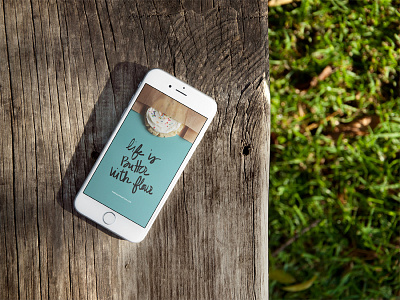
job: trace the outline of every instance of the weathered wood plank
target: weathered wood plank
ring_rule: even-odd
[[[2,275],[0,281],[0,299],[9,299],[13,296],[18,295],[18,255],[16,237],[16,227],[14,215],[15,213],[15,201],[13,188],[14,184],[14,180],[13,171],[14,167],[13,144],[13,133],[12,120],[13,110],[11,92],[10,71],[8,66],[9,56],[8,54],[4,4],[0,1],[0,65],[1,79],[0,86],[1,116],[0,120],[1,140],[1,148],[0,189],[0,220],[0,228],[1,246],[0,255],[0,272]]]
[[[267,225],[269,106],[264,93],[268,78],[267,15],[267,1],[252,2],[240,1],[146,1],[96,0],[52,1],[0,1],[0,95],[1,105],[0,232],[3,247],[0,247],[0,299],[168,299],[172,298],[223,299],[267,298]],[[73,199],[135,90],[147,70],[156,67],[164,69],[215,98],[218,103],[218,113],[204,139],[183,174],[147,238],[137,245],[119,239],[73,211]]]

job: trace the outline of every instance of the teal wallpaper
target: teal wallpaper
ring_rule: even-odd
[[[193,144],[178,136],[163,138],[153,136],[146,128],[143,116],[136,112],[131,110],[93,176],[85,189],[84,193],[143,227],[147,224],[169,185],[174,176],[189,150]]]

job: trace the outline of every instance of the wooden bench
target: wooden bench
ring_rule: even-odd
[[[10,1],[0,1],[0,127],[1,133],[0,204],[0,299],[266,299],[268,295],[268,232],[267,227],[270,107],[266,94],[268,83],[267,1],[192,1],[54,0]],[[119,239],[78,214],[73,208],[73,201],[76,194],[145,73],[151,68],[161,68],[216,99],[218,106],[218,113],[147,237],[141,244],[135,244]]]

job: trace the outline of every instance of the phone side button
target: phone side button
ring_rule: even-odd
[[[114,223],[116,219],[116,217],[112,212],[108,212],[103,215],[103,220],[105,224],[110,225]]]

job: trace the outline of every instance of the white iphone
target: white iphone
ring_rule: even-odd
[[[211,98],[162,70],[155,69],[148,72],[123,114],[121,119],[82,186],[75,199],[75,207],[77,211],[125,239],[134,242],[140,242],[145,237],[167,199],[178,179],[214,117],[217,109],[216,102]]]

